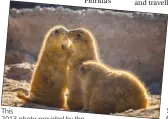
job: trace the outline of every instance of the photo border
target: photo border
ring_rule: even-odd
[[[112,10],[116,10],[132,12],[145,12],[161,14],[168,15],[168,7],[166,6],[151,6],[147,8],[146,7],[148,6],[134,6],[132,2],[136,0],[129,0],[129,2],[124,0],[121,0],[111,1],[115,3],[107,4],[86,4],[82,1],[84,3],[80,3],[82,2],[78,0],[73,0],[73,3],[72,0],[71,0],[67,2],[67,0],[11,0],[13,1],[30,2],[34,2],[48,4],[66,5],[71,6],[84,7],[96,9]],[[4,0],[6,1],[2,1],[3,6],[0,8],[1,20],[0,24],[1,28],[0,35],[1,36],[0,51],[1,56],[0,61],[0,66],[1,64],[0,70],[3,73],[0,73],[0,79],[1,77],[0,84],[0,94],[2,97],[2,92],[4,73],[4,69],[6,49],[7,29],[8,25],[9,9],[10,5],[9,7],[10,0]],[[168,101],[167,103],[168,97],[167,92],[168,88],[167,83],[168,85],[168,79],[167,81],[168,75],[168,42],[166,42],[165,50],[165,56],[163,74],[161,98],[160,113],[160,118],[162,119],[166,118],[167,114],[166,114],[168,106]],[[112,115],[89,114],[85,113],[73,112],[69,112],[53,110],[45,110],[45,114],[47,111],[47,115],[58,112],[57,114],[61,116],[66,114],[67,116],[80,115],[84,115],[85,119],[90,118],[104,118],[111,119],[109,118],[122,119],[131,119],[136,118],[141,119],[141,118],[135,117],[116,116]],[[36,114],[34,115],[43,115],[43,110],[45,109],[38,109],[30,108],[32,109],[27,108],[19,107],[1,106],[1,108],[8,108],[12,109],[17,112],[13,113],[16,115],[20,115],[21,114],[25,115],[24,112],[26,112],[28,116],[32,114],[35,110]],[[166,41],[168,40],[168,23],[167,26],[167,32]],[[2,102],[2,98],[1,96],[0,102]],[[122,1],[123,5],[120,5]],[[0,111],[1,114],[3,112],[1,111]],[[142,118],[142,119],[146,119],[144,118]]]

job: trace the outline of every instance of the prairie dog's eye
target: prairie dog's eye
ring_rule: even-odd
[[[87,40],[83,41],[87,44]]]
[[[84,70],[85,70],[83,66],[82,65],[79,69],[80,72],[84,72]]]
[[[76,34],[77,38],[81,38],[82,37],[81,33],[78,33]]]
[[[57,28],[54,32],[55,34],[59,34],[60,32],[59,28],[58,30]]]
[[[84,74],[88,73],[88,72],[92,69],[84,66],[80,66],[79,71]]]

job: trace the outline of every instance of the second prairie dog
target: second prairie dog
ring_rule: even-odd
[[[149,98],[147,90],[141,81],[133,74],[129,72],[123,70],[113,69],[109,67],[104,65],[104,64],[93,61],[88,61],[83,63],[80,68],[78,73],[79,73],[78,77],[81,77],[84,97],[84,110],[89,110],[89,112],[101,114],[107,114],[126,111],[126,110],[131,109],[136,109],[147,108],[149,105]]]
[[[68,30],[63,26],[60,25],[56,26],[52,27],[54,28],[49,29],[45,35],[43,43],[38,57],[38,62],[37,60],[36,66],[31,78],[31,85],[28,97],[18,93],[18,97],[26,102],[30,101],[49,106],[52,106],[60,108],[64,108],[66,105],[65,106],[65,101],[64,94],[67,87],[68,63],[67,65],[67,63],[70,53],[71,42],[68,38]]]
[[[68,84],[69,96],[68,94],[67,104],[70,110],[79,110],[83,109],[84,104],[83,101],[83,96],[81,86],[81,82],[77,75],[78,75],[78,69],[83,62],[88,60],[92,60],[99,61],[99,55],[97,49],[97,44],[95,39],[93,35],[88,29],[82,28],[77,28],[69,31],[69,37],[72,42],[74,50],[74,52],[72,56],[70,57],[69,62],[69,69]]]

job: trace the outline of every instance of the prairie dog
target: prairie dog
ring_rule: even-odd
[[[139,79],[139,78],[130,72],[122,70],[111,68],[101,63],[93,61],[87,61],[83,63],[79,69],[78,75],[82,81],[82,88],[84,96],[84,109],[82,110],[89,110],[89,112],[103,114],[107,114],[126,111],[126,110],[131,109],[136,109],[147,108],[149,105],[149,98],[147,90],[143,84]]]
[[[69,31],[69,38],[72,42],[73,46],[73,55],[70,57],[69,62],[69,69],[70,67],[68,78],[68,86],[69,94],[67,102],[69,109],[74,110],[79,110],[83,109],[84,104],[83,103],[83,96],[81,88],[81,82],[77,75],[78,75],[78,69],[83,62],[88,60],[92,60],[99,61],[99,56],[98,52],[97,43],[93,35],[88,29],[81,28],[77,28]]]
[[[71,42],[68,37],[68,29],[61,25],[58,25],[48,30],[44,37],[43,43],[41,48],[35,68],[31,78],[31,85],[28,97],[23,94],[18,93],[17,97],[21,99],[26,102],[34,102],[45,105],[50,106],[52,106],[60,108],[65,108],[65,97],[64,97],[67,86],[68,65],[68,58],[70,57],[71,51]]]

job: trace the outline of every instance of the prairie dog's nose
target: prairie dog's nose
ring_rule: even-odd
[[[64,49],[68,48],[68,50],[71,46],[72,48],[72,43],[70,39],[68,38],[66,39],[65,39],[62,45],[62,49]]]

